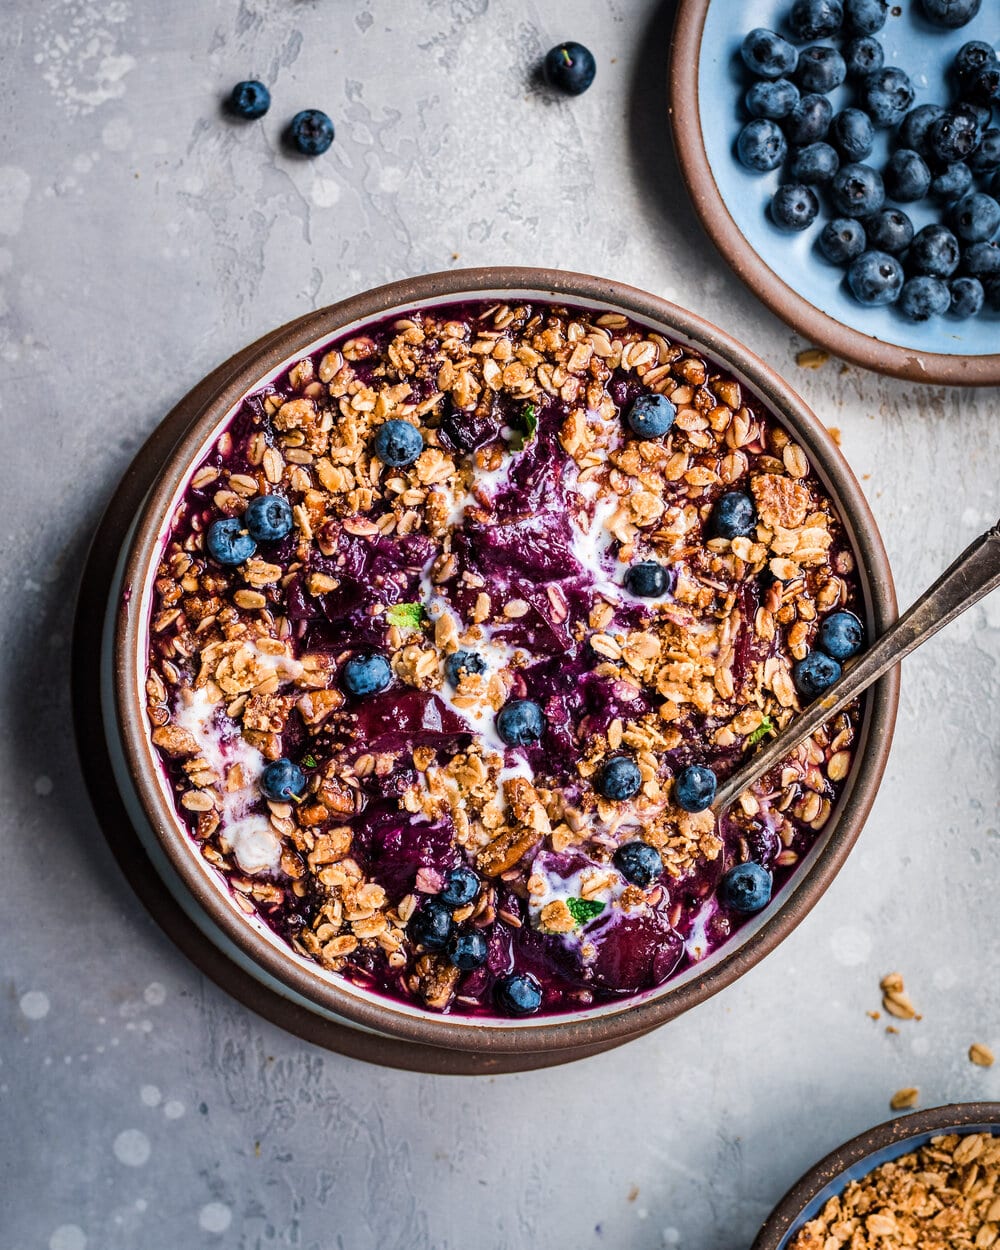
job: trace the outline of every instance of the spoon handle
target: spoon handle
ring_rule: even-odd
[[[782,761],[803,741],[886,672],[939,630],[1000,585],[1000,527],[999,523],[974,541],[941,576],[842,676],[826,693],[741,766],[718,790],[712,806],[717,813],[723,811],[747,788]]]

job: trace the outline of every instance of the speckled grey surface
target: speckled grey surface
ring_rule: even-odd
[[[807,1165],[846,1136],[884,1118],[896,1087],[919,1085],[922,1104],[1000,1095],[1000,1075],[967,1062],[970,1042],[1000,1043],[996,898],[1000,861],[1000,599],[983,604],[907,663],[896,743],[877,807],[851,861],[816,910],[778,952],[722,996],[629,1048],[561,1070],[481,1081],[386,1072],[320,1052],[257,1020],[194,972],[146,917],[119,875],[90,813],[73,753],[68,718],[68,645],[75,580],[100,509],[139,443],[161,416],[208,368],[263,331],[313,306],[410,272],[492,262],[552,265],[612,275],[678,300],[726,327],[792,378],[842,440],[880,519],[904,603],[1000,512],[998,393],[921,389],[831,364],[810,373],[794,364],[801,343],[736,282],[702,237],[681,189],[666,130],[664,65],[672,6],[643,0],[371,0],[333,5],[302,0],[7,0],[0,23],[0,413],[3,432],[0,629],[4,689],[0,901],[0,1246],[5,1250],[109,1250],[289,1246],[313,1249],[612,1247],[742,1250],[774,1201]],[[586,42],[600,58],[596,87],[576,101],[554,101],[529,86],[537,55],[566,36]],[[312,164],[282,154],[281,121],[312,104],[327,108],[339,128],[334,149]],[[275,106],[263,123],[238,127],[219,117],[218,97],[251,71],[271,82]],[[881,973],[899,968],[924,1018],[891,1035],[869,1018]]]

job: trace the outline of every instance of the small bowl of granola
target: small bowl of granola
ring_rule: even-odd
[[[829,433],[777,375],[727,335],[674,305],[617,283],[554,271],[492,269],[423,277],[366,293],[276,332],[205,401],[192,405],[190,423],[147,496],[123,549],[105,636],[106,727],[117,782],[140,838],[174,894],[211,940],[273,991],[326,1018],[394,1038],[501,1057],[601,1049],[642,1033],[722,988],[772,949],[820,897],[856,839],[880,781],[893,731],[898,679],[894,672],[717,819],[710,806],[714,789],[754,746],[788,722],[850,654],[894,619],[895,600],[885,552],[862,493]]]
[[[751,1250],[869,1250],[887,1246],[938,1247],[987,1247],[996,1243],[1000,1229],[1000,1103],[966,1103],[939,1107],[893,1119],[862,1134],[832,1152],[798,1181],[767,1219]]]

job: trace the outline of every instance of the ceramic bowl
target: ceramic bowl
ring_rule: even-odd
[[[788,179],[781,169],[763,175],[744,169],[734,154],[735,141],[748,116],[742,102],[750,81],[738,51],[745,33],[758,26],[781,31],[792,0],[748,0],[735,10],[730,0],[681,0],[674,29],[670,79],[672,133],[681,169],[696,211],[713,242],[738,275],[771,309],[804,337],[859,365],[910,380],[953,384],[994,385],[1000,382],[1000,314],[989,312],[963,321],[944,315],[916,325],[892,307],[868,308],[857,303],[846,288],[842,270],[823,259],[816,245],[823,213],[810,228],[795,235],[777,228],[770,220],[766,207],[779,183]],[[995,8],[985,4],[976,20],[951,32],[929,24],[916,2],[892,7],[885,28],[877,36],[885,46],[885,64],[905,68],[918,88],[915,103],[948,102],[951,90],[947,72],[958,48],[969,39],[995,40]],[[923,201],[902,206],[918,229],[941,216],[937,208]],[[869,163],[880,169],[889,154],[889,132],[880,130]],[[829,95],[835,112],[856,102],[852,88],[846,84]]]
[[[880,1165],[916,1150],[936,1136],[954,1133],[965,1135],[981,1132],[1000,1133],[1000,1103],[981,1102],[947,1105],[895,1118],[861,1134],[833,1151],[811,1169],[790,1189],[765,1222],[750,1250],[787,1250],[798,1231],[818,1214],[829,1199],[843,1192],[850,1182],[861,1178]]]
[[[330,338],[396,312],[472,299],[558,300],[585,307],[620,311],[721,363],[775,413],[805,449],[842,517],[856,558],[869,637],[879,635],[896,616],[893,584],[882,542],[860,488],[828,432],[791,389],[768,366],[720,330],[659,298],[612,281],[548,270],[491,268],[430,275],[389,285],[315,312],[265,339],[260,351],[241,363],[211,395],[192,404],[187,429],[165,461],[124,542],[108,602],[103,641],[101,681],[103,718],[117,786],[142,844],[173,895],[204,936],[247,973],[290,1002],[330,1020],[389,1037],[461,1051],[500,1055],[572,1053],[613,1046],[672,1018],[729,984],[776,946],[809,911],[835,876],[860,832],[882,776],[890,744],[898,694],[898,673],[889,674],[866,696],[857,741],[856,762],[837,807],[814,848],[772,906],[744,928],[726,947],[673,981],[640,996],[565,1015],[516,1021],[451,1017],[378,996],[299,956],[261,922],[242,912],[180,824],[148,733],[143,694],[149,602],[158,555],[188,474],[245,395]]]

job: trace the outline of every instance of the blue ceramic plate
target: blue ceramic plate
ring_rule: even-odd
[[[824,209],[814,225],[799,234],[784,232],[772,224],[767,209],[774,190],[788,176],[780,170],[758,175],[740,165],[733,151],[739,131],[749,118],[742,100],[752,79],[743,66],[739,50],[743,36],[757,25],[782,31],[791,0],[682,0],[676,25],[671,70],[671,109],[679,160],[697,210],[710,234],[741,277],[773,310],[806,337],[864,366],[920,380],[980,384],[1000,384],[1000,314],[988,312],[962,322],[946,315],[918,325],[905,319],[894,307],[870,308],[859,305],[848,292],[841,268],[829,264],[818,251],[817,239],[828,212]],[[1000,4],[986,0],[979,15],[964,28],[952,31],[933,26],[922,17],[916,0],[899,0],[878,37],[885,47],[885,65],[897,65],[908,73],[917,89],[916,103],[949,103],[952,88],[947,72],[956,51],[968,39],[982,39],[1000,46]],[[902,205],[917,229],[940,218],[940,210],[928,202]],[[880,130],[869,163],[880,169],[889,155],[891,132]],[[835,110],[858,104],[853,87],[847,83],[828,96]]]

